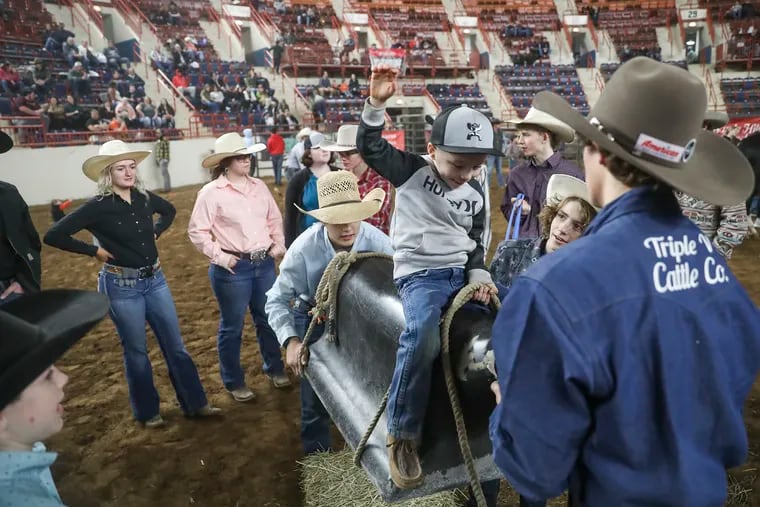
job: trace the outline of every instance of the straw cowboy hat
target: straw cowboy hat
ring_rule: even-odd
[[[0,131],[0,153],[4,153],[10,150],[13,146],[13,142],[10,136],[5,133]]]
[[[335,152],[343,152],[357,150],[356,141],[358,130],[358,125],[344,125],[339,128],[335,142],[326,140],[322,141],[319,146],[323,150]]]
[[[554,117],[539,110],[535,106],[530,108],[523,120],[511,120],[508,122],[518,128],[525,128],[531,126],[537,126],[555,134],[560,141],[567,143],[573,142],[574,136],[574,131],[570,126]]]
[[[113,140],[107,142],[100,146],[98,154],[87,159],[82,166],[83,173],[91,180],[97,182],[104,168],[123,160],[134,160],[135,164],[140,164],[152,151],[140,150],[134,150],[125,142],[118,140]]]
[[[109,299],[104,295],[94,291],[72,290],[47,290],[19,298],[3,306],[0,310],[0,410],[17,398],[23,390],[48,368],[107,314],[110,306]]]
[[[727,113],[723,111],[708,110],[704,115],[703,124],[710,130],[714,130],[722,127],[726,125],[729,121],[729,117]]]
[[[317,180],[317,192],[319,208],[311,211],[306,211],[295,205],[298,210],[315,218],[325,224],[343,224],[361,221],[372,216],[378,212],[381,207],[385,197],[385,191],[380,188],[376,188],[367,193],[363,200],[360,197],[357,180],[353,173],[341,170],[326,173]]]
[[[311,128],[307,127],[301,129],[296,136],[297,139],[301,139],[301,138],[310,136],[313,132]]]
[[[557,205],[569,197],[576,197],[582,199],[591,205],[591,202],[587,186],[585,182],[572,176],[563,174],[555,174],[550,177],[547,186],[546,198],[547,202],[551,201]]]
[[[534,99],[534,107],[548,113],[571,126],[582,137],[597,144],[602,149],[687,194],[713,204],[723,206],[745,201],[754,187],[754,176],[748,161],[732,143],[702,128],[707,102],[705,87],[699,78],[685,70],[644,57],[635,57],[621,66],[612,76],[586,119],[560,96],[548,91],[539,92]]]
[[[202,168],[210,169],[218,165],[222,160],[226,158],[255,153],[262,151],[266,149],[266,145],[259,143],[254,144],[249,147],[246,144],[245,139],[235,132],[222,135],[215,140],[214,153],[204,158],[202,164]]]

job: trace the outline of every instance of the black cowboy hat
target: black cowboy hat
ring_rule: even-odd
[[[107,314],[110,304],[106,296],[93,291],[71,290],[49,290],[22,297],[0,307],[0,410],[13,401],[29,385]]]
[[[10,150],[13,146],[13,142],[10,136],[0,130],[0,153],[4,153]]]

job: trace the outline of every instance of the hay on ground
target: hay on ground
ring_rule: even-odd
[[[310,455],[300,462],[302,469],[302,486],[304,493],[306,507],[380,507],[388,505],[380,496],[363,469],[353,464],[353,453],[349,448],[342,451]],[[431,496],[394,503],[397,507],[460,507],[466,498],[461,491],[455,490],[440,493]]]

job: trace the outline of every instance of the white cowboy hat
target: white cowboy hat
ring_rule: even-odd
[[[344,125],[339,128],[335,142],[326,140],[322,141],[319,146],[322,149],[326,151],[337,152],[343,152],[357,150],[356,141],[358,130],[358,125]]]
[[[558,205],[566,199],[570,197],[577,197],[591,204],[591,202],[587,186],[585,182],[572,176],[563,174],[555,174],[550,177],[547,185],[546,202]]]
[[[725,206],[744,201],[754,189],[754,174],[748,161],[732,143],[702,127],[707,104],[707,97],[704,85],[698,77],[683,69],[644,57],[635,57],[623,64],[613,75],[587,117],[582,116],[565,99],[551,92],[540,91],[533,100],[534,105],[572,126],[583,139],[593,142],[601,149],[666,183],[675,189],[714,205]]]
[[[313,132],[311,128],[307,127],[306,127],[302,129],[301,129],[296,136],[297,139],[301,139],[302,137],[306,137],[310,136]]]
[[[531,107],[523,120],[511,120],[508,122],[518,128],[527,127],[531,125],[538,126],[555,134],[559,140],[568,143],[572,142],[574,138],[574,131],[571,127],[552,116],[533,107]]]
[[[346,224],[361,221],[374,215],[379,211],[385,198],[385,191],[380,188],[376,188],[367,193],[363,199],[360,198],[357,180],[354,174],[343,170],[329,172],[317,179],[317,192],[319,208],[311,211],[306,211],[295,205],[298,210],[315,218],[325,224]]]
[[[215,140],[214,153],[204,158],[202,162],[202,167],[208,169],[212,168],[218,165],[222,160],[226,158],[255,153],[265,150],[266,146],[261,143],[252,144],[249,148],[246,144],[245,139],[235,132],[222,135]]]
[[[132,150],[127,143],[120,140],[110,140],[99,147],[98,155],[86,159],[82,166],[82,170],[86,177],[96,182],[98,181],[104,168],[123,160],[134,160],[135,164],[138,164],[151,154],[151,151],[143,150]]]

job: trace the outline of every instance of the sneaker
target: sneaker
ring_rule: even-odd
[[[255,399],[255,394],[246,386],[240,388],[228,391],[236,401],[241,402],[247,402]]]
[[[269,375],[270,379],[272,382],[275,388],[283,388],[288,387],[292,385],[291,381],[285,372],[277,374]]]
[[[187,413],[187,417],[196,418],[200,418],[220,416],[222,414],[222,410],[220,408],[211,406],[212,405],[208,404],[196,411],[188,414]]]
[[[144,427],[152,429],[159,428],[164,426],[165,422],[161,416],[160,413],[152,418],[144,422]]]
[[[415,442],[410,440],[397,439],[389,434],[386,441],[389,449],[390,471],[391,479],[395,486],[401,489],[412,489],[418,486],[422,483],[424,478],[422,473],[421,466]]]

